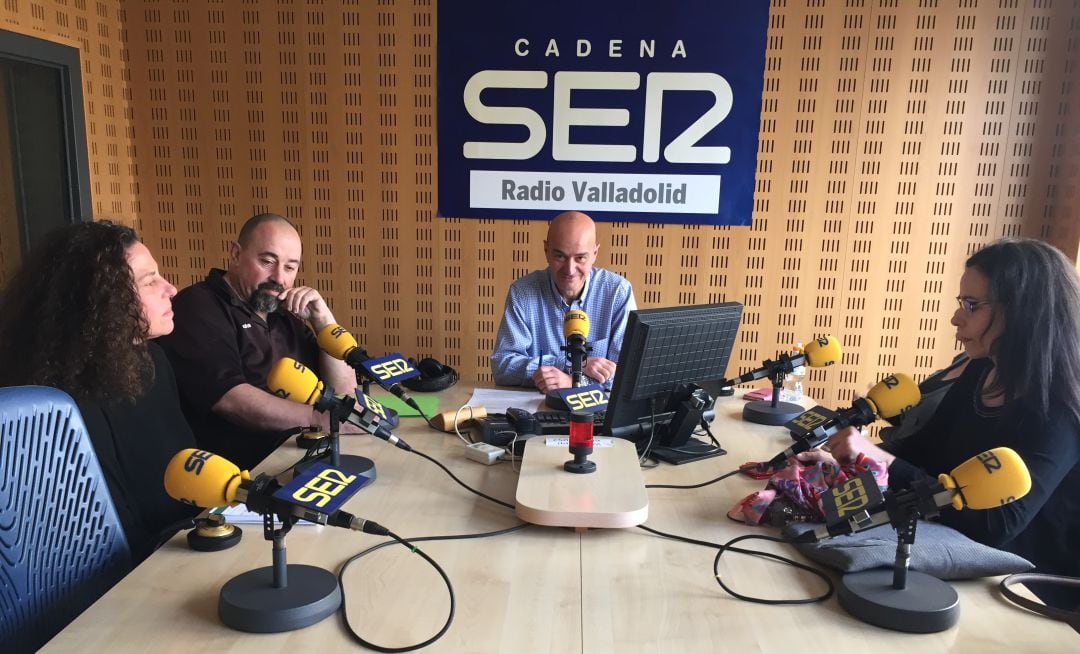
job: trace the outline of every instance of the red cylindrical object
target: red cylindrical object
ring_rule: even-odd
[[[591,414],[576,412],[572,412],[570,416],[569,427],[569,448],[587,448],[591,450],[593,446],[593,418]]]

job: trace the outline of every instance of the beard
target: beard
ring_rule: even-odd
[[[270,313],[276,311],[280,304],[280,299],[263,291],[268,291],[280,292],[285,290],[281,284],[271,281],[260,283],[250,297],[249,302],[254,309],[259,312]]]

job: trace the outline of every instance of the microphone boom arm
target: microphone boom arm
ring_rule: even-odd
[[[793,355],[786,353],[781,353],[776,361],[770,360],[765,360],[762,367],[732,379],[726,379],[719,384],[723,387],[746,383],[767,377],[770,379],[773,390],[771,404],[775,409],[779,400],[779,391],[782,387],[786,375],[793,372],[795,368],[806,365],[806,356],[803,352]]]

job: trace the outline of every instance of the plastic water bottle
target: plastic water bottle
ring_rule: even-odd
[[[805,366],[798,366],[790,373],[785,376],[783,392],[781,397],[782,401],[797,403],[801,402],[804,396],[803,387],[803,382],[805,375]],[[801,351],[801,342],[797,346],[798,350]]]

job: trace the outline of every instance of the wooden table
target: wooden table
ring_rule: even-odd
[[[589,528],[621,528],[638,526],[648,519],[648,498],[637,452],[633,443],[627,440],[599,437],[595,439],[595,446],[588,458],[596,467],[590,474],[568,473],[564,468],[565,461],[572,460],[566,437],[529,438],[524,451],[515,495],[516,513],[522,520],[538,525]]]
[[[784,652],[796,651],[912,652],[1080,652],[1080,636],[1065,625],[1019,610],[997,596],[995,578],[954,583],[961,599],[959,625],[939,634],[915,635],[891,632],[859,622],[838,606],[835,598],[822,604],[776,607],[743,602],[726,594],[711,576],[715,550],[664,539],[635,528],[576,530],[534,525],[510,534],[484,539],[421,543],[420,547],[442,565],[454,585],[458,605],[455,621],[446,635],[424,652]],[[241,571],[270,564],[270,546],[256,526],[248,525],[238,547],[218,553],[190,551],[182,534],[164,546],[49,643],[46,652],[336,652],[357,649],[337,616],[295,632],[256,635],[229,630],[217,619],[217,595],[222,584]],[[514,511],[466,492],[432,463],[371,437],[345,437],[342,450],[375,459],[379,479],[350,500],[345,510],[377,521],[403,537],[477,533],[520,525]],[[375,552],[351,567],[343,583],[351,621],[368,641],[396,648],[421,642],[441,628],[449,609],[446,590],[433,568],[397,544]],[[724,542],[739,534],[775,532],[734,523],[724,515],[734,502],[764,483],[739,476],[697,490],[649,489],[649,527],[708,541]],[[712,479],[749,460],[771,456],[791,443],[783,429],[741,422],[741,400],[729,398],[721,400],[713,430],[730,454],[682,466],[663,465],[644,472],[646,483],[688,484]],[[414,447],[444,463],[467,484],[512,504],[517,476],[509,462],[489,467],[465,459],[459,439],[430,430],[416,419],[407,419],[396,432]],[[729,553],[720,560],[724,581],[745,594],[778,598],[806,597],[822,593],[821,581],[789,567]],[[336,572],[346,558],[383,540],[369,535],[326,527],[296,526],[287,538],[289,562],[322,566]],[[287,444],[260,468],[275,472],[299,456],[299,451]],[[441,394],[443,410],[466,400],[472,389],[460,384]],[[790,546],[776,545],[765,548],[799,558]]]

